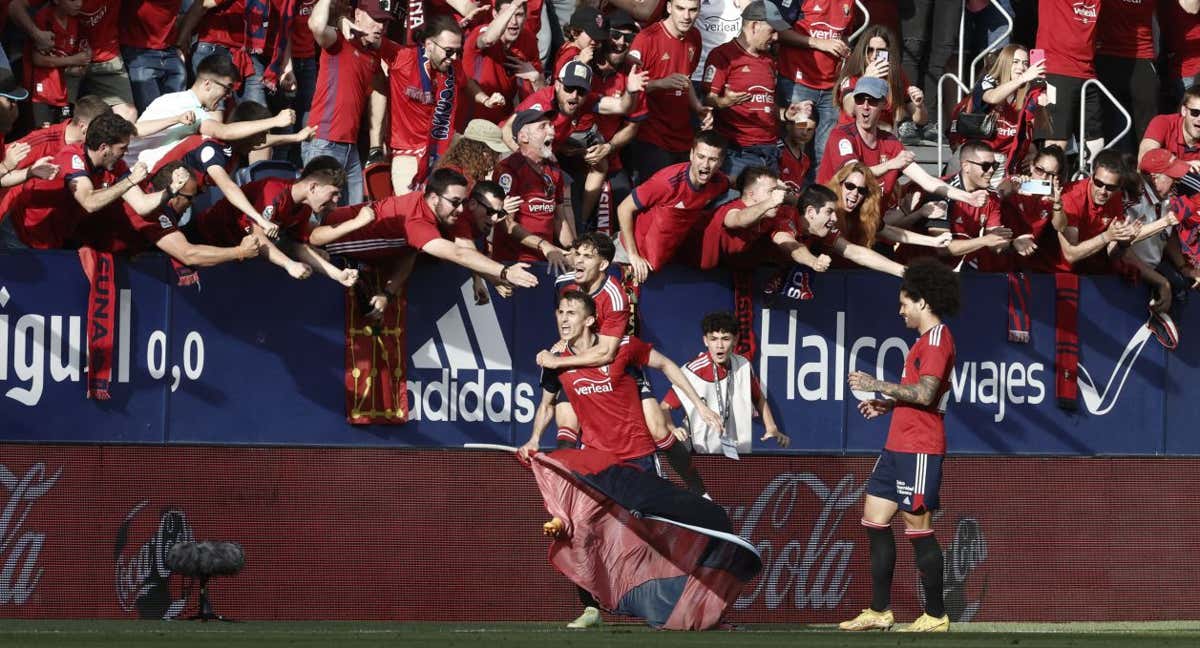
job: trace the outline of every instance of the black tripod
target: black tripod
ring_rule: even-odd
[[[186,620],[200,620],[204,622],[211,620],[230,622],[234,622],[234,620],[215,613],[208,596],[208,583],[209,577],[203,577],[199,579],[199,609],[197,613],[191,616],[186,618]],[[189,579],[185,589],[185,597],[190,596],[190,592],[195,582],[193,579]]]

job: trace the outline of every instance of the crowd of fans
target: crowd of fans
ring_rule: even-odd
[[[470,268],[502,294],[537,282],[524,263],[543,261],[565,271],[576,239],[593,230],[616,239],[615,262],[636,283],[673,262],[708,268],[798,264],[812,271],[856,265],[898,276],[913,257],[936,256],[961,270],[1108,273],[1140,277],[1153,289],[1153,309],[1166,311],[1200,281],[1200,219],[1190,198],[1200,183],[1200,0],[874,1],[867,23],[852,0],[582,0],[411,0],[198,0],[12,0],[6,3],[0,86],[0,169],[0,248],[90,248],[127,255],[159,247],[181,269],[261,256],[299,280],[315,272],[352,286],[363,264],[383,269],[393,280],[373,302],[380,308],[404,280],[417,249]],[[914,148],[938,139],[939,124],[957,153],[944,178],[919,165]],[[960,98],[939,78],[979,52],[989,54],[962,75],[975,83]],[[1084,81],[1100,79],[1131,117],[1124,137],[1125,115]],[[1073,162],[1082,148],[1089,161],[1077,170]],[[1005,14],[1016,17],[1009,37]]]

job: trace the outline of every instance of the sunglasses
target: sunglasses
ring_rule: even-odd
[[[842,185],[847,192],[853,192],[866,193],[869,188],[865,185],[858,185],[854,183],[847,181],[843,181]]]
[[[584,95],[589,91],[582,88],[571,86],[567,86],[563,85],[563,92],[568,94],[579,95]]]
[[[865,94],[859,94],[854,96],[854,101],[856,105],[862,105],[865,103],[874,106],[878,106],[882,101],[882,99],[871,97]]]
[[[629,31],[610,30],[610,39],[614,41],[618,40],[627,41],[631,41],[636,33]]]
[[[466,199],[457,198],[453,199],[447,198],[440,194],[436,194],[439,199],[443,200],[451,205],[453,209],[457,209],[462,206]]]
[[[966,162],[977,165],[984,173],[989,173],[993,171],[998,165],[995,161],[981,162],[976,161],[972,160],[963,160]]]
[[[431,43],[443,51],[446,58],[461,58],[463,54],[463,48],[448,48],[441,45],[435,41],[431,41]]]
[[[1194,118],[1200,117],[1200,109],[1185,108],[1191,117]]]
[[[1116,184],[1111,184],[1105,183],[1101,181],[1097,178],[1093,177],[1092,180],[1094,186],[1099,189],[1103,189],[1109,192],[1116,192],[1120,187]]]

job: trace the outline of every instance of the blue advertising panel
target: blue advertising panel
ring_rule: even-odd
[[[555,342],[552,277],[543,273],[543,286],[477,305],[468,273],[445,265],[419,265],[409,284],[406,340],[410,421],[402,425],[350,426],[346,421],[344,382],[344,290],[323,276],[295,282],[270,265],[255,263],[202,270],[201,290],[176,288],[167,262],[156,256],[119,264],[113,400],[97,402],[84,399],[87,284],[75,253],[0,253],[0,440],[378,446],[457,446],[465,442],[524,443],[541,394],[535,354]],[[1055,375],[1055,290],[1053,276],[1032,276],[1030,343],[1007,342],[1009,284],[1002,275],[963,275],[963,312],[948,321],[958,347],[946,425],[951,452],[991,454],[1198,454],[1200,447],[1188,423],[1200,417],[1200,405],[1189,388],[1200,362],[1200,325],[1185,316],[1180,349],[1168,353],[1146,328],[1146,290],[1106,278],[1081,280],[1079,396],[1075,413],[1058,408]],[[769,392],[773,412],[798,453],[874,453],[882,446],[888,423],[862,420],[846,379],[856,369],[896,381],[916,332],[905,330],[897,312],[898,279],[869,272],[829,272],[812,277],[813,298],[789,309],[765,307],[757,283],[753,318],[758,350],[753,366]],[[702,350],[699,321],[706,312],[731,309],[734,301],[729,274],[671,268],[653,275],[640,296],[644,338],[682,365]],[[669,388],[664,376],[651,376],[658,395]],[[755,440],[755,450],[778,450]]]

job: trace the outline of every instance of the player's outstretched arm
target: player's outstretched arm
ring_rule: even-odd
[[[653,368],[663,373],[674,386],[678,387],[693,404],[704,420],[708,425],[719,432],[723,432],[724,428],[723,422],[719,416],[709,408],[690,383],[676,364],[664,355],[656,350],[651,350],[646,366]]]
[[[927,375],[920,376],[918,383],[910,385],[902,385],[878,380],[869,374],[859,371],[850,374],[848,381],[851,388],[857,391],[877,392],[893,399],[922,406],[928,406],[932,404],[941,385],[941,380],[935,376]]]

